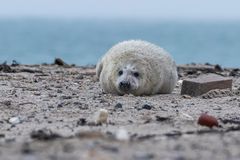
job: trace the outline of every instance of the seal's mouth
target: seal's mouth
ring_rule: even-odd
[[[127,92],[131,90],[131,83],[128,81],[121,81],[119,84],[119,89],[124,92]]]
[[[118,89],[121,94],[133,94],[135,91],[136,90],[132,87],[130,87],[132,86],[127,84],[121,85],[119,83]]]

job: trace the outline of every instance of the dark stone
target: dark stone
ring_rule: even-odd
[[[55,133],[54,134],[51,130],[47,129],[40,129],[42,130],[32,131],[30,135],[32,139],[42,140],[44,141],[53,140],[58,138],[62,138],[61,137],[59,134]]]
[[[150,110],[154,107],[153,106],[146,104],[145,103],[142,107],[142,109]]]
[[[57,105],[57,108],[62,108],[63,106],[63,104],[61,103]]]
[[[77,122],[77,126],[83,126],[87,124],[87,122],[85,118],[80,118]]]
[[[121,103],[117,103],[114,107],[115,110],[122,109],[123,109],[123,108]]]
[[[14,66],[19,66],[20,64],[15,60],[13,60],[11,66],[16,67]]]
[[[218,64],[214,66],[215,70],[221,72],[223,71],[222,67]]]
[[[0,65],[0,71],[7,73],[12,73],[16,71],[14,70],[8,65],[7,66],[7,62],[4,62],[4,63]]]
[[[0,133],[0,138],[4,138],[5,136],[5,134]]]
[[[56,58],[54,62],[54,64],[61,66],[65,65],[65,62],[60,58]]]
[[[170,120],[170,119],[171,118],[167,117],[156,116],[156,121],[161,121],[159,122]]]
[[[236,69],[231,70],[229,74],[229,76],[234,76],[232,77],[239,76],[240,76],[240,72],[238,71],[240,71],[237,67]]]

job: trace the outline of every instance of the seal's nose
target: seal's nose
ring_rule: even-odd
[[[126,81],[123,81],[119,83],[119,88],[122,90],[128,90],[132,87],[131,86],[130,82]]]

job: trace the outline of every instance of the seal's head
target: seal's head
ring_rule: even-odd
[[[139,87],[139,82],[140,74],[137,68],[134,66],[130,64],[127,64],[127,65],[120,68],[119,69],[117,72],[117,77],[116,86],[121,93],[130,93],[135,90]]]
[[[147,74],[149,73],[144,70],[146,69],[138,60],[138,63],[132,63],[134,62],[122,64],[121,66],[117,67],[117,69],[115,71],[115,76],[113,76],[117,78],[115,80],[113,83],[119,94],[126,94],[141,95],[143,91],[144,93],[148,84],[148,78],[150,78],[150,75]]]

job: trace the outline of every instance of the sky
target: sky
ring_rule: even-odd
[[[0,0],[0,18],[32,17],[51,18],[125,18],[148,19],[213,19],[240,20],[240,0]]]

